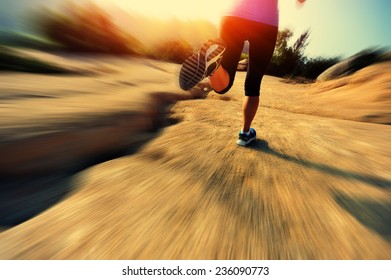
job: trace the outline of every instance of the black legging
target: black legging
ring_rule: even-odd
[[[246,40],[250,43],[249,54],[249,61],[245,83],[245,96],[260,96],[260,87],[263,76],[270,62],[275,46],[278,31],[278,27],[237,17],[229,16],[222,18],[220,28],[220,36],[226,45],[226,49],[222,59],[221,64],[225,70],[229,73],[230,79],[229,84],[226,89],[218,92],[222,94],[227,92],[232,87],[237,69],[237,66]]]

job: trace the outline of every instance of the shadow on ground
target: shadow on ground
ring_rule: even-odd
[[[339,177],[346,180],[363,182],[382,189],[386,189],[391,188],[391,181],[389,180],[374,176],[360,174],[356,172],[349,171],[341,169],[323,164],[314,162],[308,160],[300,159],[278,152],[269,147],[267,141],[262,140],[258,140],[250,146],[250,148],[259,151],[269,154],[288,161],[301,165],[305,167],[317,170],[328,174],[334,176]]]
[[[381,235],[387,239],[391,239],[391,204],[383,203],[367,199],[361,199],[351,198],[345,195],[337,194],[335,197],[336,202],[356,219],[365,226]],[[391,182],[388,180],[373,176],[368,176],[318,163],[293,157],[276,151],[269,147],[267,141],[259,140],[251,146],[252,149],[266,153],[291,162],[335,176],[347,180],[363,182],[379,188],[386,189],[390,188]]]
[[[78,173],[94,165],[124,156],[128,156],[135,153],[150,140],[154,138],[161,131],[157,131],[146,134],[149,138],[144,138],[145,142],[135,142],[129,147],[108,153],[103,153],[87,159],[81,160],[78,166],[73,166],[70,168],[64,165],[63,171],[50,174],[45,174],[36,176],[0,177],[0,228],[8,229],[30,219],[58,203],[67,197],[74,191],[76,186],[75,182],[75,178]]]
[[[336,202],[347,211],[356,219],[365,226],[381,235],[386,239],[391,240],[391,204],[387,203],[383,204],[379,202],[367,199],[361,199],[348,197],[340,194],[335,196]]]

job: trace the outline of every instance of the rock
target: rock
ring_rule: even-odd
[[[376,49],[369,49],[358,53],[334,65],[326,70],[318,76],[317,81],[326,81],[343,77],[348,76],[359,70],[372,64],[381,61],[383,55],[383,51]]]
[[[239,61],[237,69],[239,71],[247,71],[248,61],[248,59],[244,59],[240,61]]]

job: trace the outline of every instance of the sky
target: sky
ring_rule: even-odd
[[[296,0],[279,0],[280,16],[280,30],[286,27],[294,31],[294,40],[300,36],[305,30],[310,29],[309,45],[307,47],[305,54],[310,57],[320,56],[325,57],[332,57],[336,56],[347,57],[367,48],[381,46],[391,46],[391,0],[307,0],[304,5],[298,5]],[[182,19],[204,19],[218,24],[225,10],[229,8],[234,0],[92,0],[101,4],[114,3],[125,11],[135,12],[148,16],[166,19],[174,17]],[[0,26],[13,21],[17,21],[21,10],[40,6],[40,4],[51,5],[62,3],[67,0],[0,0],[0,6],[8,8],[0,10]],[[72,0],[79,3],[88,0]]]
[[[369,47],[386,46],[391,46],[391,0],[307,0],[304,5],[298,5],[295,0],[280,0],[280,29],[287,27],[294,31],[294,40],[306,30],[310,29],[309,45],[306,50],[306,55],[313,57],[319,56],[328,57],[338,56],[347,57]],[[234,0],[95,0],[99,2],[111,1],[126,10],[137,12],[149,16],[164,18],[177,17],[183,19],[205,19],[217,24],[224,12]]]
[[[307,0],[306,4],[300,9],[295,8],[291,0],[281,0],[280,4],[280,26],[284,26],[292,28],[299,34],[310,27],[311,33],[310,38],[310,43],[307,48],[307,54],[311,56],[333,56],[338,55],[345,56],[349,56],[369,47],[375,46],[391,46],[391,0]]]

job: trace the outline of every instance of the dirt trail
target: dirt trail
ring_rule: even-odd
[[[235,141],[241,121],[241,109],[243,73],[239,73],[234,88],[225,96],[210,94],[207,99],[183,100],[171,107],[168,115],[172,124],[157,133],[136,151],[106,161],[77,172],[43,177],[31,181],[30,192],[34,192],[35,186],[47,200],[58,189],[67,190],[65,196],[53,198],[52,205],[34,217],[18,225],[6,228],[0,235],[0,259],[391,259],[391,178],[390,174],[391,158],[389,145],[391,126],[305,114],[300,110],[294,111],[295,106],[302,106],[296,93],[316,91],[314,86],[285,84],[275,78],[265,77],[262,104],[253,125],[258,130],[258,141],[248,149],[236,146]],[[7,181],[2,190],[29,183],[25,177],[18,183]],[[290,111],[272,104],[272,93],[277,91],[275,103],[286,104],[291,101]],[[309,96],[306,105],[312,104],[312,112],[325,110]],[[163,92],[162,84],[170,92],[164,79],[156,86]],[[171,69],[168,73],[172,78],[176,71]],[[19,210],[24,212],[22,199]]]

